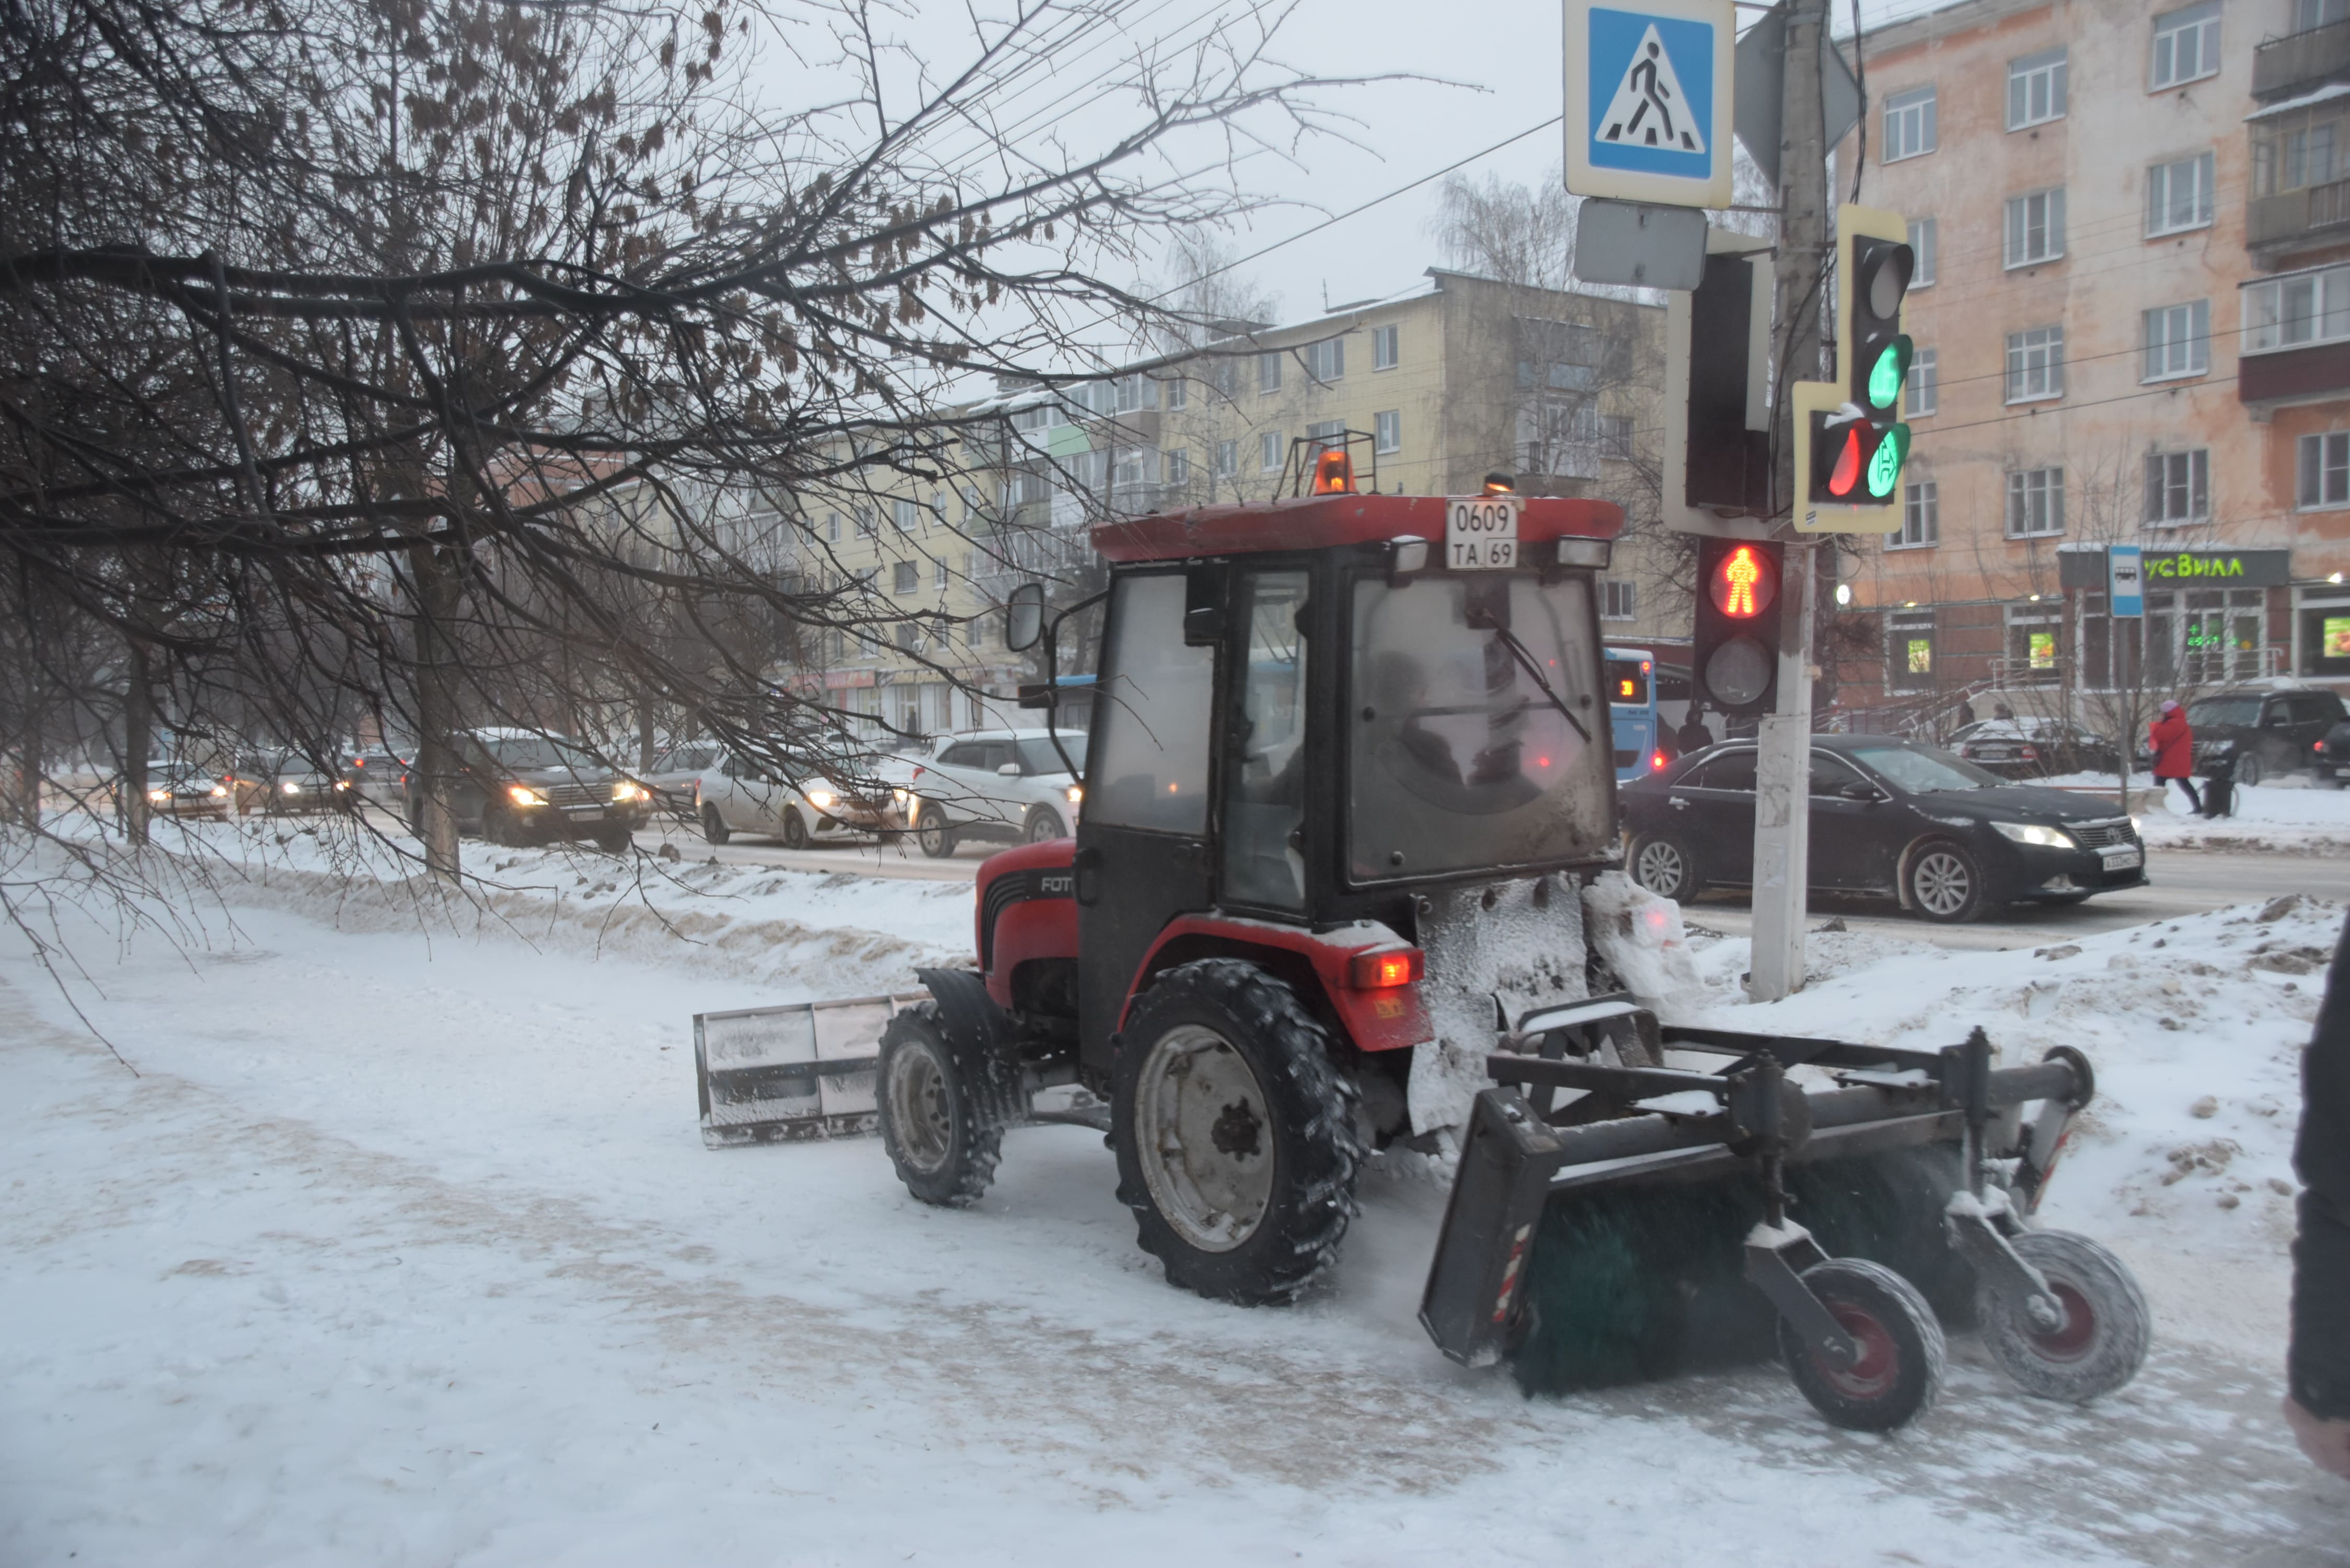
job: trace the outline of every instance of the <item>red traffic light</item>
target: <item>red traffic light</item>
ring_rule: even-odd
[[[1759,615],[1773,602],[1777,589],[1775,560],[1752,545],[1742,544],[1721,556],[1711,576],[1710,590],[1714,605],[1724,616],[1738,619],[1750,619]]]
[[[1828,488],[1833,496],[1842,498],[1851,495],[1860,477],[1862,463],[1861,437],[1857,423],[1846,427],[1829,480]]]

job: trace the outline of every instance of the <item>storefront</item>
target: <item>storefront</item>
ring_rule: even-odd
[[[2294,670],[2297,674],[2329,680],[2350,679],[2350,587],[2336,583],[2307,585],[2294,590],[2293,614],[2294,628]]]
[[[2293,669],[2293,652],[2279,624],[2291,582],[2291,552],[2284,549],[2145,549],[2142,555],[2143,615],[2113,618],[2107,600],[2107,557],[2105,548],[2067,546],[2060,554],[2060,580],[2075,621],[2081,687],[2093,691],[2147,685],[2157,688],[2211,686],[2275,675]],[[2350,653],[2344,654],[2343,669],[2350,674]],[[2345,648],[2350,648],[2350,627],[2345,627]],[[2341,613],[2350,618],[2350,600]]]

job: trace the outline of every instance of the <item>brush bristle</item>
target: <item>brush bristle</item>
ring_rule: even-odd
[[[1742,1241],[1762,1216],[1762,1191],[1752,1172],[1712,1183],[1608,1188],[1561,1197],[1545,1212],[1526,1285],[1532,1330],[1512,1360],[1516,1378],[1529,1395],[1604,1387],[1765,1358],[1774,1350],[1774,1314],[1766,1298],[1742,1277]],[[1960,1323],[1970,1312],[1973,1275],[1947,1241],[1942,1210],[1960,1180],[1958,1151],[1946,1144],[1789,1168],[1790,1218],[1807,1228],[1828,1255],[1866,1258],[1896,1270],[1922,1291],[1947,1324]]]

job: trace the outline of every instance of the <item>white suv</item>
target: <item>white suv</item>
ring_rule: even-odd
[[[1042,728],[966,732],[941,739],[932,756],[916,767],[911,785],[918,841],[925,854],[938,858],[951,855],[962,837],[983,837],[1033,842],[1067,836],[1077,820],[1083,790],[1056,751],[1047,732]],[[1081,732],[1062,731],[1060,743],[1079,770],[1085,766],[1087,736]]]

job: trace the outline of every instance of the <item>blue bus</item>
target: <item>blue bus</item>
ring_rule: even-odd
[[[1604,649],[1605,678],[1608,691],[1614,765],[1617,784],[1629,783],[1671,760],[1660,730],[1657,662],[1652,649],[1608,646]]]

